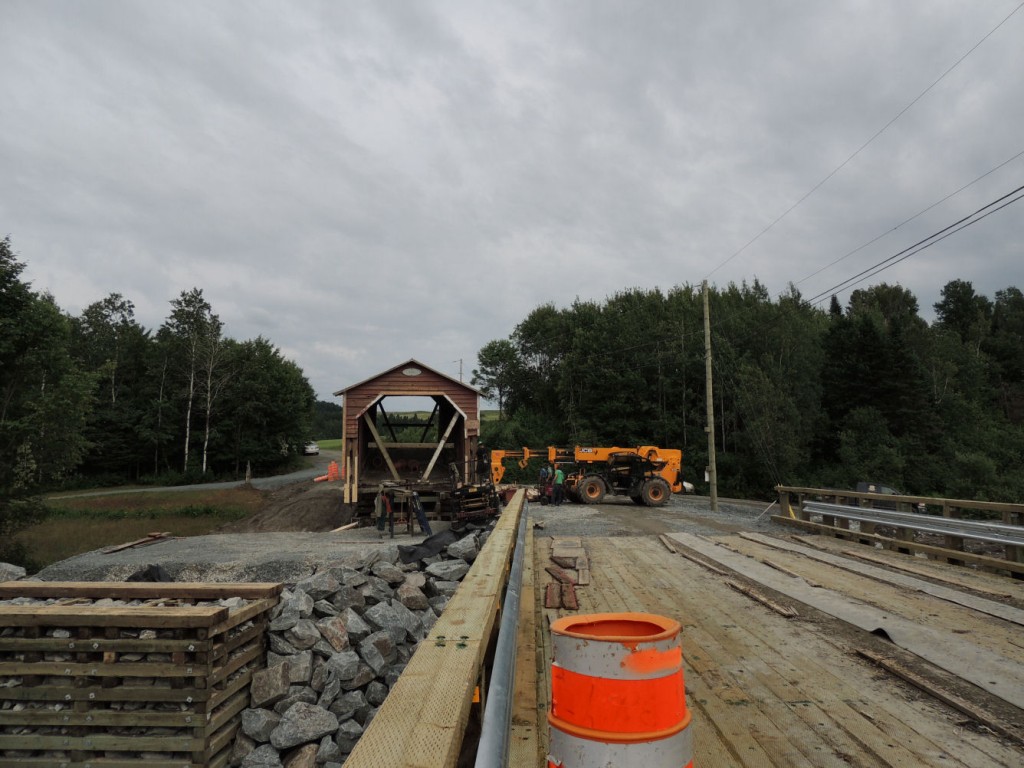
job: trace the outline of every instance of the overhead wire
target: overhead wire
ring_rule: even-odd
[[[1024,185],[1022,185],[968,215],[858,273],[807,300],[812,305],[835,293],[876,275],[956,233],[980,221],[1010,205],[1024,198]],[[988,208],[994,209],[981,215]]]
[[[801,204],[864,150],[955,69],[1024,6],[1022,1],[998,23],[855,151],[785,211],[743,246],[708,273],[708,278],[739,255]],[[1020,199],[1016,198],[982,216],[977,216],[980,212],[1020,190],[1015,190],[972,214],[876,264],[812,298],[807,303],[813,306],[821,297],[863,281],[956,233]],[[794,284],[798,285],[874,243],[955,196],[1024,154],[1022,150],[958,189],[809,275]],[[606,359],[643,349],[703,337],[703,328],[682,334],[666,334],[612,350],[589,351],[585,354],[591,361],[596,355]],[[731,320],[730,315],[712,319],[712,327],[720,327]],[[632,357],[636,362],[628,363],[622,367],[645,367],[636,355]],[[553,343],[558,339],[557,335],[547,340]]]
[[[878,235],[794,283],[795,286],[803,283],[858,252],[880,240],[952,198],[1008,164],[1024,155],[1024,148],[1015,154],[956,190]]]
[[[901,117],[955,69],[1024,6],[1022,1],[994,27],[948,68],[857,149],[794,203],[735,252],[708,272],[705,279],[710,277],[746,250],[811,196],[879,137]]]

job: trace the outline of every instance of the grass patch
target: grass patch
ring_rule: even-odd
[[[25,547],[28,561],[26,567],[33,571],[81,553],[129,542],[156,532],[168,532],[173,536],[194,536],[212,533],[228,522],[244,518],[258,511],[263,502],[263,492],[249,488],[234,488],[211,491],[157,491],[141,493],[113,493],[95,496],[79,496],[71,498],[50,498],[45,501],[46,513],[44,520],[17,532],[15,541]]]
[[[333,439],[317,440],[318,444],[321,450],[341,450],[343,441],[340,437],[337,439]]]

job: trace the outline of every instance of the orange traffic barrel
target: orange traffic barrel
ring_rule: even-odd
[[[551,694],[551,705],[548,717],[550,729],[549,768],[641,768],[692,768],[693,762],[689,712],[686,705],[679,621],[647,613],[602,613],[562,617],[551,624],[553,652]]]
[[[339,479],[339,470],[338,463],[332,460],[328,466],[328,472],[327,476],[329,481],[335,481]]]

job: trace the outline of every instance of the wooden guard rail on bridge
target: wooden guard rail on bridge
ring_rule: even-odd
[[[1024,545],[1018,542],[1024,538],[1024,504],[1016,504],[798,487],[777,486],[781,514],[773,517],[774,521],[867,544],[875,544],[906,553],[920,553],[954,564],[970,564],[988,569],[1009,572],[1016,578],[1024,578]],[[967,540],[1000,545],[1006,559],[964,550]],[[983,533],[977,518],[997,525],[1002,543]],[[910,512],[890,512],[880,516],[864,514],[880,503]],[[915,540],[919,532],[942,535],[943,545]],[[941,520],[955,521],[965,517],[965,512],[972,518],[957,525],[941,526]],[[940,509],[941,515],[912,511],[923,505],[929,510]],[[896,530],[894,538],[876,532],[877,527]],[[858,521],[858,530],[851,530],[851,520]]]
[[[454,768],[459,760],[476,686],[481,685],[481,699],[486,696],[482,678],[486,652],[496,626],[524,504],[525,492],[520,489],[509,503],[463,581],[426,638],[422,641],[397,682],[345,763],[347,768]]]

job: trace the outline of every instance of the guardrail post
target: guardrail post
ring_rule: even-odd
[[[947,535],[945,538],[945,548],[957,551],[964,551],[964,538],[952,535]],[[960,509],[949,505],[948,501],[943,501],[943,517],[950,519],[960,519],[962,514]],[[960,565],[964,565],[964,561],[952,557],[948,557],[944,559],[948,564]]]

